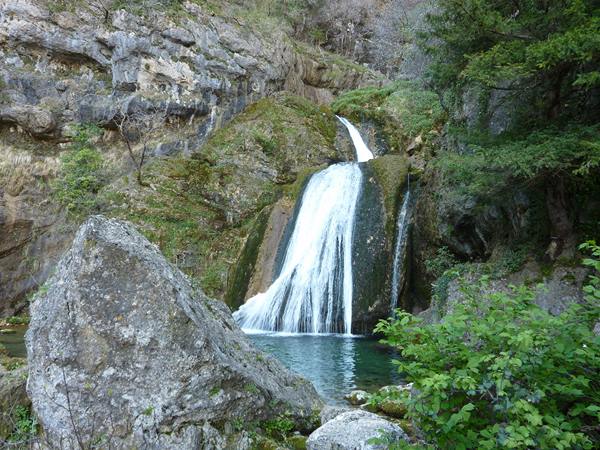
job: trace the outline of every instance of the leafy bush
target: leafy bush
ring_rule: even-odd
[[[497,293],[483,295],[486,279],[478,286],[463,286],[464,298],[441,323],[427,325],[413,315],[398,310],[397,320],[380,321],[375,331],[386,334],[384,342],[399,349],[402,357],[397,363],[407,380],[413,382],[417,393],[406,400],[407,414],[435,445],[441,448],[592,448],[599,438],[597,424],[600,417],[600,383],[597,377],[600,369],[600,340],[591,329],[600,316],[598,304],[598,272],[586,289],[590,303],[574,306],[559,316],[552,316],[534,304],[534,292],[524,287],[515,288],[513,294]],[[586,264],[599,269],[600,248],[593,246],[594,258],[586,259]]]
[[[590,304],[596,305],[600,304],[600,246],[596,245],[596,242],[592,240],[580,245],[579,249],[587,251],[592,254],[590,258],[585,258],[582,262],[584,265],[592,269],[592,273],[589,278],[589,282],[583,289],[585,293],[586,299]]]
[[[443,273],[455,265],[457,262],[456,258],[448,248],[444,246],[437,249],[436,254],[431,258],[430,258],[425,261],[425,267],[428,274],[434,278],[437,278],[443,275]]]
[[[29,324],[30,318],[27,316],[11,316],[6,319],[6,322],[11,325],[24,325]]]
[[[70,149],[60,158],[60,173],[53,185],[55,195],[59,202],[64,205],[71,214],[78,216],[88,214],[96,205],[96,195],[104,184],[104,163],[102,155],[92,146],[89,141],[101,131],[95,126],[91,125],[80,125],[76,130]]]
[[[13,412],[14,428],[13,432],[8,438],[8,442],[16,444],[21,444],[25,447],[25,443],[30,441],[37,433],[37,419],[31,413],[29,409],[20,405],[15,407]]]
[[[263,422],[263,426],[265,430],[266,435],[272,438],[284,440],[290,433],[294,430],[295,426],[294,422],[289,418],[285,417],[278,417],[273,419],[267,420]]]

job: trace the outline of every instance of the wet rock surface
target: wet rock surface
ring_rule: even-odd
[[[30,326],[26,338],[29,367],[28,394],[50,445],[77,448],[80,441],[88,442],[98,439],[115,448],[127,447],[185,449],[190,448],[227,448],[226,435],[231,434],[235,420],[258,421],[288,412],[296,423],[308,422],[315,409],[321,409],[321,401],[311,384],[287,371],[274,359],[254,349],[234,322],[227,307],[221,302],[212,300],[193,287],[185,276],[166,261],[156,248],[127,223],[95,216],[84,223],[48,284],[48,292],[32,304]]]

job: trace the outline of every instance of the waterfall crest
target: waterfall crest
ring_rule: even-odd
[[[340,333],[351,334],[353,287],[352,258],[352,246],[356,209],[362,185],[362,172],[357,163],[339,163],[331,166],[312,176],[302,196],[296,222],[287,246],[279,275],[267,291],[251,298],[234,313],[234,318],[246,332],[259,331],[278,331],[294,333]],[[356,156],[359,163],[374,158],[356,128],[344,118],[338,118],[348,129],[356,150]]]
[[[336,116],[340,121],[348,130],[351,138],[354,145],[356,154],[356,158],[358,162],[365,162],[374,158],[374,155],[365,143],[360,133],[356,127],[344,117]]]
[[[410,190],[410,184],[407,190],[400,210],[398,215],[397,224],[397,233],[394,251],[391,293],[391,299],[390,303],[392,313],[398,306],[398,297],[399,297],[406,245],[406,240],[408,229],[409,220]]]

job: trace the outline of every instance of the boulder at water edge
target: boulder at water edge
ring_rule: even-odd
[[[337,415],[312,433],[307,441],[307,450],[379,450],[387,449],[390,443],[409,439],[399,426],[375,414],[361,410],[355,410]],[[369,441],[374,438],[378,438],[382,441],[376,444]]]
[[[209,299],[200,290],[193,288],[186,276],[166,261],[159,251],[127,223],[96,216],[89,219],[79,230],[71,248],[63,257],[44,294],[31,305],[31,322],[26,338],[29,363],[29,377],[27,390],[49,446],[59,448],[76,448],[93,442],[100,448],[185,449],[200,448],[228,448],[230,435],[242,424],[267,419],[283,413],[300,424],[323,405],[312,385],[288,371],[276,361],[255,349],[234,322],[228,309],[222,302]]]

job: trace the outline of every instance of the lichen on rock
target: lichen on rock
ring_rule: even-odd
[[[84,223],[48,284],[50,289],[31,306],[31,322],[26,338],[29,367],[28,392],[47,441],[63,448],[78,448],[79,442],[102,442],[117,448],[132,447],[184,449],[193,448],[202,443],[207,448],[223,448],[236,420],[257,421],[285,413],[301,428],[322,405],[321,400],[308,382],[289,372],[274,359],[254,349],[234,321],[224,303],[210,299],[191,285],[186,276],[165,260],[156,248],[127,223],[95,216]]]

